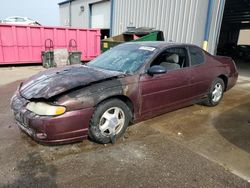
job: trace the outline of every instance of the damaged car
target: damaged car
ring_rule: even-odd
[[[145,120],[195,103],[202,102],[208,106],[216,106],[221,100],[224,93],[236,84],[238,73],[234,62],[230,57],[214,56],[194,45],[162,42],[133,42],[120,45],[104,53],[95,59],[84,65],[76,65],[46,70],[37,74],[20,84],[11,101],[11,107],[18,126],[35,140],[45,144],[56,144],[80,141],[88,137],[94,141],[103,144],[113,142],[124,134],[129,124]]]

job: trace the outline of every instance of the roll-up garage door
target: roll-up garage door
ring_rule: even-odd
[[[109,29],[110,27],[110,1],[103,1],[105,2],[96,3],[91,5],[91,27],[94,28]]]

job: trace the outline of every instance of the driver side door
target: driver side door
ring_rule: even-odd
[[[139,85],[141,94],[141,114],[142,118],[146,118],[155,116],[166,112],[175,109],[179,108],[186,105],[190,100],[191,95],[189,90],[190,86],[190,75],[192,72],[189,66],[189,61],[186,49],[184,48],[180,48],[174,47],[176,48],[171,48],[166,50],[170,53],[177,54],[179,57],[180,64],[185,63],[182,67],[172,70],[167,70],[167,72],[163,74],[150,75],[146,73],[140,76],[140,81]],[[162,52],[152,63],[150,66],[157,65],[161,65],[161,61],[166,61],[161,59],[162,54],[167,52]]]

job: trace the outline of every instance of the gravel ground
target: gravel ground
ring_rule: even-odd
[[[217,148],[209,142],[207,148],[203,140],[199,140],[198,144],[194,145],[195,140],[200,139],[210,133],[209,125],[202,126],[202,117],[196,113],[200,113],[204,119],[205,114],[212,114],[212,111],[196,105],[143,122],[130,126],[124,138],[119,140],[115,145],[99,145],[86,140],[82,142],[68,145],[50,147],[39,145],[22,132],[20,132],[12,118],[9,106],[10,99],[20,81],[10,83],[0,86],[0,167],[0,187],[221,187],[229,187],[250,188],[250,184],[246,181],[232,173],[232,169],[218,161],[214,161],[209,155],[205,155],[201,152],[204,147],[212,154],[212,148]],[[181,113],[185,117],[190,116],[186,122],[177,115]],[[222,139],[221,135],[217,134],[208,138],[214,139],[218,138]],[[244,147],[245,157],[250,155]],[[194,129],[194,124],[200,125]],[[183,125],[176,120],[182,121]],[[228,142],[226,138],[223,142]],[[190,125],[193,131],[190,131]]]

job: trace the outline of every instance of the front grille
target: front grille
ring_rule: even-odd
[[[18,94],[15,95],[15,97],[14,95],[11,102],[11,106],[12,110],[17,111],[18,111],[25,107],[26,105],[29,101],[22,97]]]
[[[11,103],[11,107],[14,114],[16,120],[20,123],[25,126],[28,126],[29,122],[28,123],[27,113],[30,113],[26,110],[26,106],[29,101],[22,97],[18,94],[14,95],[16,96],[13,96]]]
[[[12,98],[11,103],[11,108],[13,112],[15,119],[19,127],[20,128],[25,132],[31,136],[33,137],[34,136],[36,132],[43,132],[41,127],[40,128],[32,125],[32,121],[36,119],[40,118],[40,116],[28,110],[27,110],[26,106],[29,102],[29,100],[27,100],[18,94],[18,93]]]

